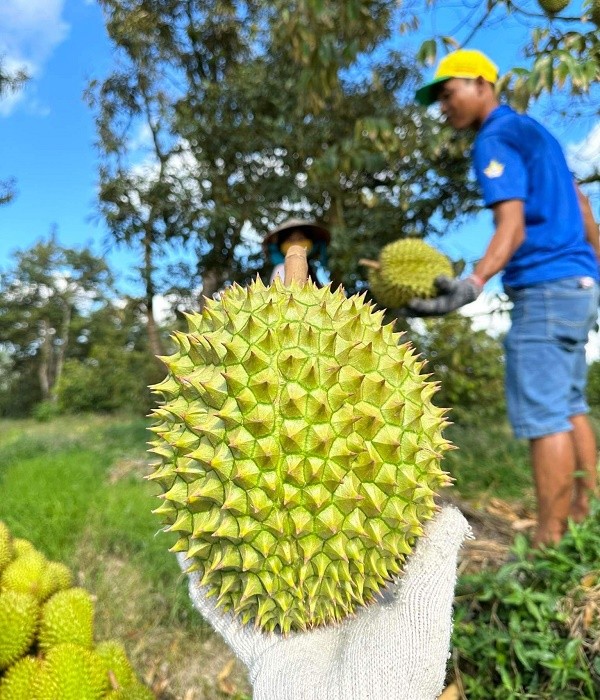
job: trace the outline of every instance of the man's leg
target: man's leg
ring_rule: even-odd
[[[538,524],[532,545],[537,546],[559,542],[565,531],[572,501],[573,487],[573,476],[576,464],[574,442],[571,432],[560,432],[530,440],[530,450],[538,507]]]
[[[570,516],[574,521],[579,522],[586,518],[589,513],[589,498],[596,494],[597,484],[597,448],[594,430],[586,414],[582,414],[570,417],[573,428],[572,435],[576,459],[576,471],[580,473],[575,475],[573,499],[570,510]]]

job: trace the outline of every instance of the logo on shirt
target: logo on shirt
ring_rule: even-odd
[[[505,166],[501,163],[493,159],[492,159],[488,165],[482,172],[489,178],[494,179],[500,177],[504,172]]]

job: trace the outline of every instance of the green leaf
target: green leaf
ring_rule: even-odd
[[[437,53],[437,44],[435,39],[426,39],[421,45],[416,55],[417,61],[425,65],[433,65],[436,59]]]

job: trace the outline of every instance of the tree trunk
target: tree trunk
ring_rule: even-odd
[[[41,343],[39,355],[40,359],[38,370],[38,375],[42,398],[45,401],[49,399],[50,393],[50,378],[51,346],[51,336],[49,332],[49,325],[46,320],[41,320]]]
[[[149,231],[143,240],[144,250],[144,266],[143,273],[145,284],[145,305],[147,317],[147,329],[149,349],[151,353],[154,357],[165,354],[154,314],[154,300],[155,294],[153,280],[153,271],[152,236]]]
[[[72,308],[66,300],[63,305],[63,317],[61,326],[60,345],[58,346],[55,369],[53,379],[49,388],[50,395],[50,399],[54,404],[58,398],[55,390],[61,376],[64,364],[67,349],[69,341],[70,326],[72,313]]]

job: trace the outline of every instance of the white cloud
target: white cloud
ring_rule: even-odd
[[[600,169],[600,122],[598,122],[581,141],[567,145],[566,150],[566,156],[570,167],[578,177],[585,177],[596,170]]]
[[[41,73],[45,64],[54,50],[68,36],[69,26],[62,18],[65,0],[3,0],[0,4],[0,57],[5,68],[9,71],[24,69],[32,79]],[[0,100],[0,114],[7,115],[13,110],[15,106],[24,100],[24,92],[9,94]]]

